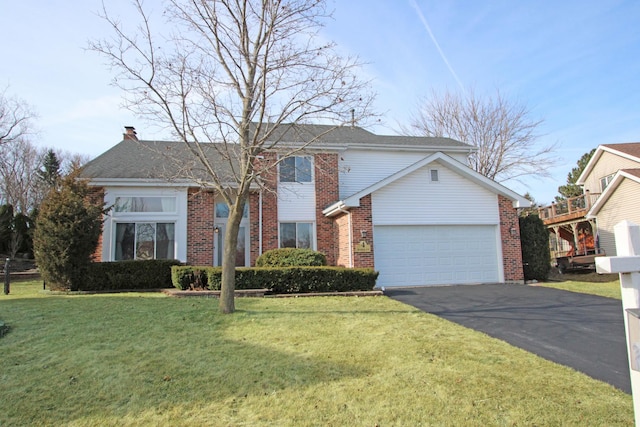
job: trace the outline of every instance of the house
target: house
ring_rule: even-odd
[[[586,194],[600,193],[586,214],[586,218],[597,221],[596,233],[599,245],[608,256],[616,256],[616,251],[613,227],[621,221],[627,220],[640,225],[640,143],[600,144],[576,183],[582,185]]]
[[[530,206],[525,198],[470,169],[465,162],[475,147],[447,138],[392,136],[377,135],[358,127],[334,127],[323,125],[280,125],[277,137],[282,144],[294,147],[304,141],[317,140],[297,155],[280,162],[277,172],[263,177],[269,191],[256,187],[250,196],[240,228],[236,260],[238,266],[252,266],[263,251],[280,247],[306,247],[324,252],[330,265],[374,268],[380,272],[378,287],[499,282],[522,282],[523,278],[517,208]],[[194,162],[185,143],[139,140],[134,129],[128,126],[121,142],[87,164],[83,172],[95,194],[112,207],[105,220],[98,258],[104,261],[138,258],[175,258],[193,265],[220,265],[228,208],[212,189],[198,185],[201,166]],[[203,143],[206,156],[221,177],[231,176],[228,163],[219,161],[232,147]],[[265,152],[258,161],[277,160],[277,152]]]

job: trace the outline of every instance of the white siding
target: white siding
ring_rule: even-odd
[[[156,222],[175,222],[175,257],[182,262],[187,262],[187,189],[171,187],[105,187],[105,200],[107,207],[115,204],[116,197],[160,197],[165,196],[176,197],[176,212],[172,213],[119,213],[116,219],[112,210],[108,213],[103,224],[102,261],[110,261],[114,260],[115,248],[114,236],[115,230],[113,225],[117,222],[141,222],[145,221]]]
[[[413,224],[499,224],[498,200],[495,194],[448,169],[440,163],[434,162],[372,193],[372,209],[374,225]],[[430,182],[430,169],[438,169],[439,182]]]
[[[278,183],[278,219],[280,222],[287,221],[298,221],[315,222],[316,218],[315,203],[315,183]]]
[[[639,168],[640,164],[636,162],[605,151],[601,156],[590,173],[585,180],[584,189],[597,194],[601,193],[602,191],[600,183],[600,179],[616,172],[621,169]]]
[[[361,150],[348,150],[339,154],[339,165],[340,199],[344,199],[372,185],[414,163],[428,156],[428,154],[416,152],[367,151]]]
[[[637,194],[640,194],[640,184],[628,179],[624,179],[597,215],[598,234],[601,249],[604,249],[607,256],[616,256],[614,233],[614,226],[623,220],[627,220],[640,225],[640,199]]]

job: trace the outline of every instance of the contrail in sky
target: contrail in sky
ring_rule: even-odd
[[[464,93],[465,90],[463,85],[448,60],[437,41],[426,19],[418,5],[415,0],[410,0],[410,3],[415,10],[423,25],[427,31],[432,41],[437,49],[439,54],[449,70],[460,87]]]

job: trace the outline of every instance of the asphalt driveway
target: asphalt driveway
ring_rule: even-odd
[[[599,380],[604,381],[626,392],[631,393],[621,301],[614,299],[536,286],[492,284],[486,285],[438,286],[394,289],[385,289],[385,295],[446,319],[487,334],[550,360],[573,368]]]

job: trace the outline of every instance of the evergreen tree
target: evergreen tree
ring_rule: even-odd
[[[543,281],[547,279],[551,268],[548,230],[541,219],[536,215],[531,215],[519,218],[522,254],[523,268],[525,280],[538,280]]]
[[[88,199],[89,190],[85,182],[76,180],[78,173],[74,173],[61,179],[58,186],[51,191],[40,207],[34,234],[34,253],[38,267],[44,280],[51,289],[68,290],[77,290],[80,284],[85,280],[91,259],[98,243],[102,228],[102,215],[106,212],[103,205],[92,204]]]
[[[567,180],[567,184],[558,187],[558,192],[562,195],[555,198],[559,201],[565,199],[582,195],[583,193],[582,188],[575,183],[579,177],[595,152],[595,148],[589,152],[585,153],[578,161],[576,166],[568,173]]]
[[[61,164],[55,153],[52,149],[49,149],[44,156],[42,162],[42,168],[37,171],[36,173],[39,179],[49,187],[54,187],[60,178],[61,174],[60,173]]]

